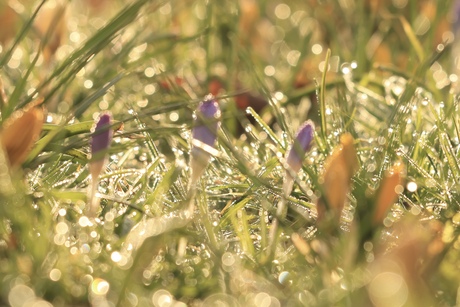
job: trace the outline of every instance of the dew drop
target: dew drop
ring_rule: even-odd
[[[411,192],[415,192],[417,189],[418,188],[417,183],[413,182],[409,182],[406,187],[407,187],[407,190]]]
[[[278,279],[279,283],[284,285],[285,284],[289,282],[288,278],[289,276],[289,272],[285,271],[284,271],[279,274]]]
[[[51,270],[49,274],[49,278],[53,281],[57,281],[61,278],[62,274],[60,270],[55,268]]]
[[[343,63],[341,66],[341,70],[344,75],[350,74],[351,73],[353,68],[351,66],[349,63]]]
[[[106,280],[99,278],[95,278],[91,285],[91,289],[94,294],[99,295],[105,295],[108,293],[110,286],[110,285]]]
[[[171,294],[166,290],[165,290],[162,289],[155,292],[152,297],[152,301],[154,306],[171,306],[173,302],[173,298]]]
[[[13,306],[25,306],[26,302],[34,299],[35,295],[34,291],[30,288],[24,285],[16,285],[11,289],[9,294],[8,295],[8,300],[12,307]]]
[[[112,253],[111,256],[112,262],[113,260],[116,264],[117,263],[122,259],[122,255],[117,251],[116,251]]]
[[[369,291],[370,297],[372,301],[375,305],[382,306],[404,306],[408,298],[408,288],[406,283],[402,276],[398,274],[391,272],[384,272],[377,275],[371,282],[369,286]]]

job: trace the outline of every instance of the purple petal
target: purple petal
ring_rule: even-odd
[[[191,182],[196,183],[208,164],[210,157],[210,149],[215,148],[215,145],[217,137],[217,133],[220,123],[220,111],[218,103],[213,98],[213,96],[208,96],[199,105],[194,115],[194,122],[192,132],[192,142],[190,166],[192,174]]]
[[[112,136],[113,132],[110,127],[111,123],[111,116],[105,113],[101,115],[95,127],[93,135],[90,142],[91,152],[93,161],[96,160],[101,160],[105,158],[105,154],[109,147],[112,140]]]
[[[454,1],[452,9],[454,17],[453,15],[454,22],[453,25],[453,30],[452,28],[454,35],[456,35],[457,37],[459,30],[460,32],[460,0],[455,0],[457,1]],[[458,40],[458,37],[457,38]]]
[[[192,135],[193,139],[197,140],[209,146],[214,147],[217,137],[217,130],[219,126],[220,110],[217,101],[211,98],[200,103],[195,113],[194,118],[194,126],[192,131]]]
[[[314,136],[313,134],[315,129],[314,122],[308,121],[302,125],[299,130],[296,136],[293,144],[288,152],[286,161],[289,167],[296,172],[300,169],[303,160],[306,153],[310,148]]]

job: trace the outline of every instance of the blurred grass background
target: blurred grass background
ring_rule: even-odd
[[[458,14],[456,1],[414,0],[347,0],[299,1],[253,0],[225,1],[177,0],[169,1],[7,0],[0,2],[0,74],[4,93],[1,97],[2,136],[13,119],[22,116],[37,97],[43,97],[44,122],[40,136],[18,167],[14,165],[4,142],[0,156],[0,305],[16,306],[458,306],[459,212],[458,45]],[[193,110],[208,92],[216,96],[222,110],[222,122],[215,154],[193,197],[197,208],[193,221],[186,223],[181,210],[189,203],[190,172],[188,167]],[[296,130],[307,118],[316,121],[315,143],[306,158],[287,202],[289,214],[279,221],[281,229],[273,255],[267,256],[269,230],[275,217],[285,171],[284,155],[293,140]],[[320,208],[323,195],[339,193],[341,181],[324,186],[325,163],[345,132],[353,136],[359,164],[351,183],[340,221],[332,215],[318,219],[319,210],[334,211],[332,207]],[[113,117],[114,139],[98,189],[101,207],[96,218],[86,217],[89,143],[94,122],[103,111],[110,111]],[[13,132],[19,140],[31,131],[28,121]],[[393,174],[400,179],[393,185],[385,183]],[[142,233],[143,222],[155,235]],[[388,205],[379,221],[374,214]]]

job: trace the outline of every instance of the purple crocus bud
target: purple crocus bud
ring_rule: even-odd
[[[276,216],[270,229],[269,236],[269,247],[267,250],[269,259],[273,256],[275,252],[278,235],[277,236],[279,222],[278,218],[284,219],[286,215],[286,206],[287,198],[291,193],[294,181],[294,176],[300,169],[306,152],[310,149],[314,134],[315,127],[312,121],[308,120],[300,127],[292,145],[286,153],[286,162],[287,166],[286,171],[286,175],[283,179],[283,188],[282,186],[284,196],[280,201],[277,206]]]
[[[300,128],[291,147],[288,151],[286,161],[287,164],[291,170],[296,173],[300,170],[306,152],[310,149],[312,140],[314,139],[313,133],[315,129],[314,123],[309,120],[303,124]]]
[[[192,132],[192,136],[194,140],[197,140],[209,146],[214,147],[217,138],[216,133],[219,126],[220,112],[219,106],[216,100],[214,100],[211,96],[207,96],[208,100],[205,100],[200,103],[194,115],[194,126]]]
[[[90,187],[89,194],[90,205],[88,209],[88,213],[91,217],[95,214],[98,207],[98,200],[96,196],[97,187],[99,182],[99,176],[104,166],[108,149],[111,143],[113,134],[113,130],[111,127],[111,115],[107,113],[103,113],[99,118],[94,128],[93,135],[90,141],[90,148],[91,156],[89,164],[89,169],[92,183]]]
[[[192,183],[195,183],[201,175],[209,161],[210,155],[214,149],[217,138],[217,131],[220,125],[220,118],[221,112],[218,103],[211,94],[205,97],[205,100],[200,103],[194,115],[194,122],[192,130],[192,144],[190,165],[192,173]]]
[[[308,120],[300,127],[295,138],[293,143],[290,148],[286,154],[287,157],[286,160],[287,167],[286,172],[287,173],[283,183],[283,191],[286,197],[291,193],[294,179],[293,174],[296,174],[300,169],[302,165],[302,162],[307,151],[310,149],[312,141],[314,137],[313,132],[314,134],[315,127],[313,121]]]
[[[108,149],[112,140],[113,131],[110,126],[111,124],[111,116],[107,113],[103,113],[100,117],[94,129],[94,132],[90,142],[91,150],[91,161],[96,161],[103,160],[105,157]]]

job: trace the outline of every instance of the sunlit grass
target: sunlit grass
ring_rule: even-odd
[[[284,3],[276,1],[101,1],[99,8],[94,1],[20,1],[0,3],[0,72],[5,95],[0,96],[2,135],[9,134],[0,151],[0,305],[22,306],[39,302],[60,306],[384,306],[452,306],[458,303],[458,268],[459,183],[460,179],[457,69],[456,18],[453,1],[293,1]],[[90,202],[90,141],[94,136],[94,124],[102,112],[111,112],[113,137],[94,197],[100,202],[95,214],[87,214]],[[192,143],[193,113],[209,92],[215,96],[222,112],[215,144]],[[313,144],[296,175],[286,159],[298,129],[308,118],[316,122]],[[211,157],[197,183],[190,167],[192,145]],[[23,118],[31,107],[44,112],[44,123],[37,141]],[[42,30],[45,10],[58,12],[52,27]],[[294,177],[293,191],[287,195],[282,186],[288,173]],[[11,157],[7,148],[16,141],[24,158]],[[276,212],[280,202],[287,206],[287,214]],[[7,131],[14,120],[21,129]]]

